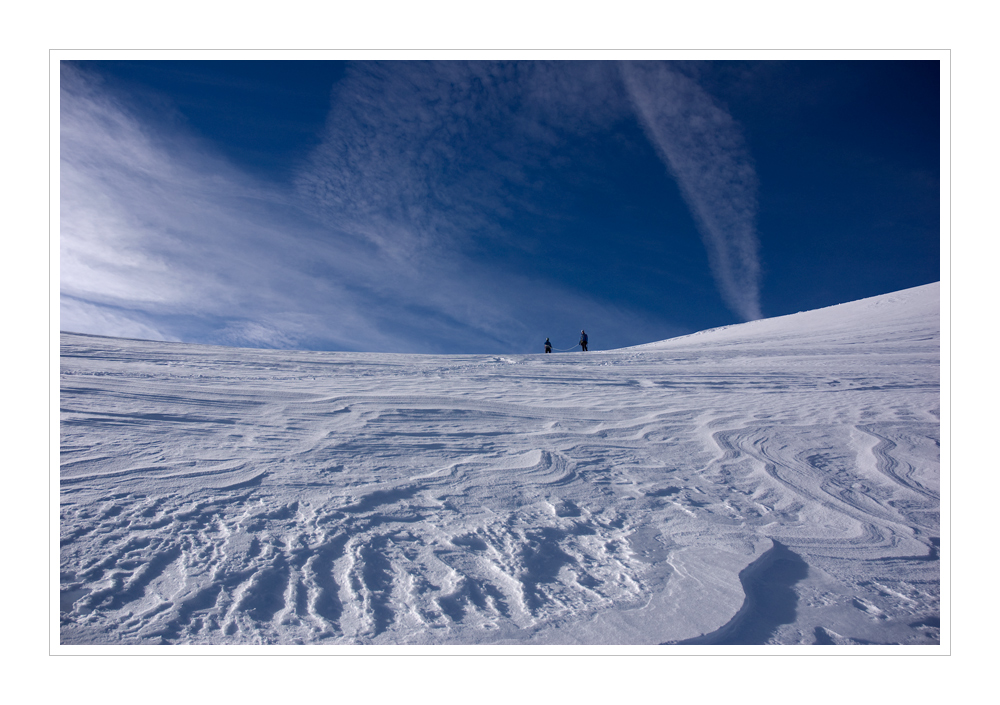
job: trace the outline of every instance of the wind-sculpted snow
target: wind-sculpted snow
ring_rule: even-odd
[[[934,644],[939,642],[939,353],[938,286],[934,285],[814,312],[746,324],[626,350],[546,355],[438,356],[246,350],[63,334],[61,365],[61,637],[63,644]]]

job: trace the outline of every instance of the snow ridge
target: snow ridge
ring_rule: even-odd
[[[251,350],[63,334],[61,357],[61,640],[63,644],[677,644],[939,644],[939,290],[936,284],[867,300],[618,351],[545,355],[399,355]]]

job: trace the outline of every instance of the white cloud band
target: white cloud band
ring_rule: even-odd
[[[703,237],[713,274],[723,299],[731,309],[745,320],[761,319],[759,244],[756,232],[757,176],[739,126],[728,112],[716,104],[696,82],[661,62],[622,62],[621,73],[646,132],[677,182]]]

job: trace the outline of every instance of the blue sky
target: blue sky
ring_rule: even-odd
[[[63,61],[60,91],[60,269],[62,330],[97,334],[242,346],[397,352],[540,352],[547,336],[557,349],[571,348],[586,327],[593,351],[640,344],[723,325],[822,307],[940,280],[940,81],[937,61],[319,61]]]

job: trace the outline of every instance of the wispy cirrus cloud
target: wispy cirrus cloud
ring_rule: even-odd
[[[364,272],[365,255],[348,240],[339,242],[334,253],[319,225],[301,214],[287,190],[249,178],[175,126],[156,123],[94,75],[65,63],[61,74],[60,275],[64,329],[105,334],[268,346],[327,339],[349,347],[353,342],[379,340],[378,332],[358,314],[359,300],[347,290],[351,272]],[[335,322],[353,318],[349,327],[338,333]]]
[[[590,62],[433,62],[420,61],[353,64],[346,79],[337,86],[323,142],[297,180],[298,187],[325,218],[404,258],[418,250],[460,246],[471,238],[503,237],[498,223],[517,214],[555,210],[554,204],[539,202],[538,173],[565,158],[566,137],[603,129],[623,114],[623,97],[612,64]]]
[[[715,280],[726,304],[745,320],[761,319],[759,245],[756,228],[758,182],[753,163],[737,122],[693,80],[662,62],[622,62],[621,74],[647,134],[677,182],[702,234]]]

